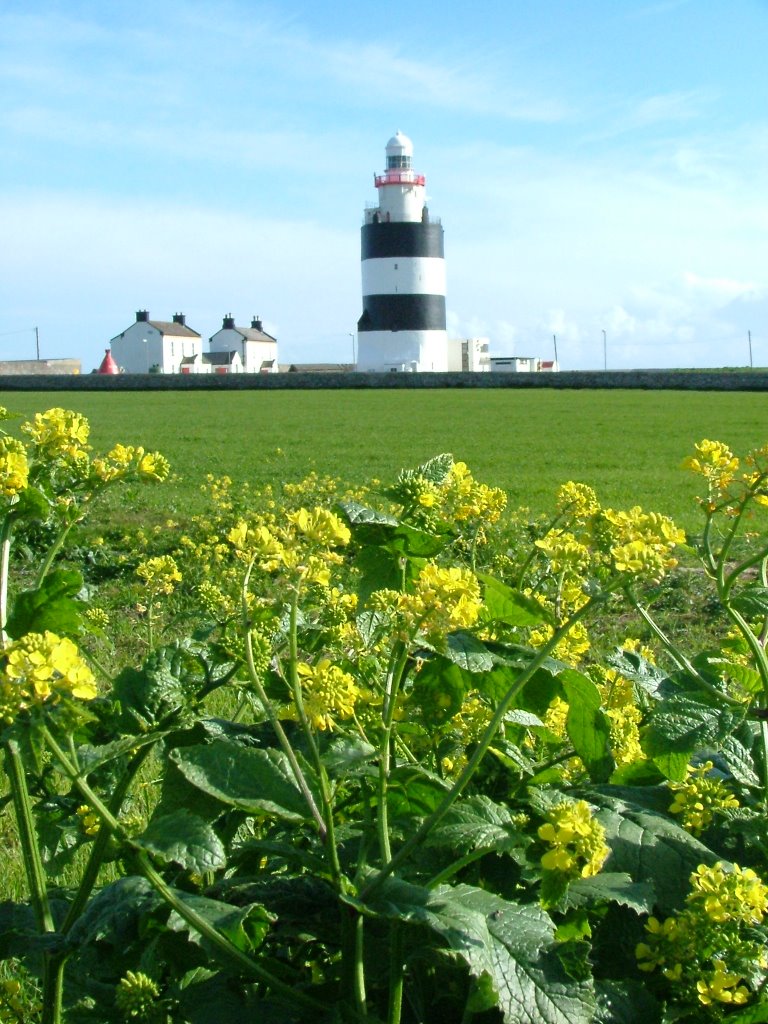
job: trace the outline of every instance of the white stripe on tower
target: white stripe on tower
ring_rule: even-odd
[[[363,312],[358,323],[358,371],[388,371],[394,370],[441,371],[447,369],[447,344],[445,302],[445,270],[442,225],[430,219],[426,204],[424,176],[415,173],[411,166],[413,146],[409,138],[398,132],[386,145],[387,168],[383,174],[374,176],[379,195],[379,206],[366,210],[361,243]]]

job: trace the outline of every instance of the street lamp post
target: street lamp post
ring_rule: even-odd
[[[348,332],[349,337],[352,339],[352,357],[353,367],[357,366],[356,365],[356,361],[355,338],[355,333]]]

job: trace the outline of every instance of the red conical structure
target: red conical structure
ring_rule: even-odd
[[[106,353],[97,373],[106,375],[119,374],[119,368],[112,356],[110,349],[106,349]]]

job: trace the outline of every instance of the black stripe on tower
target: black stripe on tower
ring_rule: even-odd
[[[411,222],[382,222],[363,225],[361,247],[363,260],[377,258],[400,257],[427,257],[444,258],[443,226],[435,223]]]
[[[414,330],[446,330],[446,303],[444,295],[417,294],[393,294],[363,296],[363,313],[358,322],[358,332]]]

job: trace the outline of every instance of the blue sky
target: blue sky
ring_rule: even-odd
[[[230,311],[242,325],[256,314],[279,340],[280,361],[348,361],[360,303],[359,231],[363,208],[376,200],[372,174],[383,169],[385,141],[399,128],[413,139],[415,168],[426,174],[430,208],[445,224],[449,331],[454,336],[487,335],[494,355],[553,355],[553,334],[565,369],[640,367],[747,365],[751,330],[754,365],[768,365],[768,0],[486,0],[400,4],[172,0],[0,1],[0,358],[33,358],[37,326],[42,357],[79,356],[86,372],[99,363],[108,342],[144,307],[158,320],[179,312],[207,339]]]

